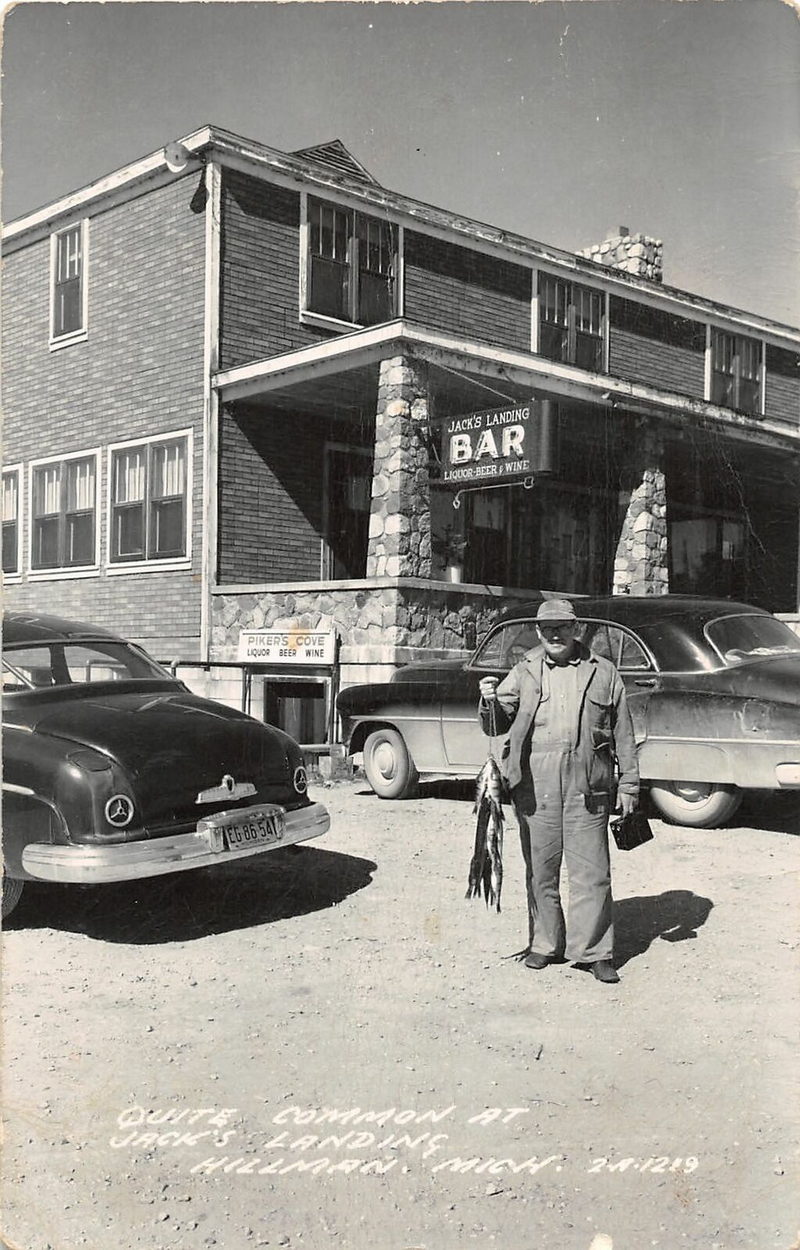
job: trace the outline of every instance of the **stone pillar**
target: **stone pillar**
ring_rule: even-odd
[[[367,563],[367,576],[411,576],[428,578],[431,572],[428,425],[428,386],[427,365],[407,357],[399,356],[381,361],[377,405],[372,493]]]
[[[623,486],[629,495],[615,558],[613,594],[654,595],[668,593],[668,552],[666,492],[663,443],[658,431],[643,421],[637,430],[636,444],[623,474]]]

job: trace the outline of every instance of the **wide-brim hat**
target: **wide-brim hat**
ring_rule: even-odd
[[[575,622],[577,617],[572,603],[565,599],[550,599],[542,602],[538,609],[536,617],[537,622],[550,624]]]

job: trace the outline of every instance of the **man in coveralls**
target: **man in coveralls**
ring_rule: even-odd
[[[524,965],[537,971],[560,961],[590,966],[599,982],[619,982],[613,962],[612,903],[607,825],[615,804],[615,755],[619,766],[619,796],[623,813],[633,812],[638,802],[639,776],[633,728],[622,681],[613,663],[590,652],[579,639],[574,606],[564,598],[544,601],[536,612],[539,641],[499,684],[495,676],[480,681],[479,718],[485,734],[509,734],[501,763],[518,818],[526,869],[530,946]],[[565,921],[558,887],[562,856],[565,860],[569,884],[568,925]]]

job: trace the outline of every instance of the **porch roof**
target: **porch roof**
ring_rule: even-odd
[[[458,338],[401,318],[372,327],[357,330],[314,345],[217,372],[211,381],[222,401],[248,400],[277,407],[299,407],[330,412],[374,409],[379,365],[383,359],[406,355],[427,361],[440,388],[468,396],[483,395],[475,404],[476,408],[531,395],[652,415],[683,424],[690,418],[694,427],[722,427],[735,437],[751,442],[800,448],[800,428],[759,417],[755,418],[674,392],[549,360],[533,353]]]

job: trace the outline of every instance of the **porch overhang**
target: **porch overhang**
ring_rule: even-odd
[[[749,416],[671,391],[577,368],[527,352],[458,338],[399,318],[390,322],[344,334],[330,340],[216,373],[211,379],[221,401],[249,400],[263,403],[283,399],[320,380],[358,376],[377,368],[381,360],[398,355],[410,355],[479,385],[492,383],[559,400],[650,415],[682,424],[691,419],[695,427],[721,427],[733,437],[761,444],[800,449],[800,427]]]

